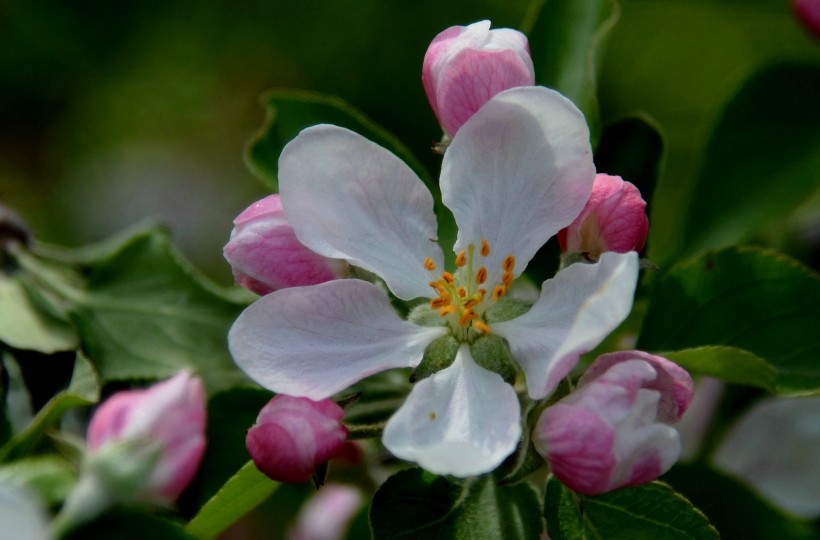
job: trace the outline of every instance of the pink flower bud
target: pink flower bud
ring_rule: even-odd
[[[322,283],[341,277],[345,269],[345,262],[318,255],[300,243],[286,218],[279,195],[271,195],[252,204],[235,219],[230,239],[223,251],[224,256],[231,266],[236,283],[257,294],[264,295],[278,289]]]
[[[646,203],[642,198],[639,191],[633,184],[623,181],[621,177],[597,174],[595,179],[590,197],[582,211],[570,226],[558,232],[558,240],[563,253],[583,253],[593,260],[597,260],[603,252],[625,253],[631,251],[639,251],[643,248],[648,231],[648,219],[645,212]]]
[[[816,37],[820,38],[820,0],[793,0],[793,8],[798,18],[806,29]]]
[[[205,420],[206,412],[205,399],[201,380],[184,371],[171,378],[145,389],[117,392],[98,408],[91,420],[88,431],[88,446],[90,454],[99,455],[118,443],[140,441],[159,445],[159,458],[147,483],[142,498],[162,503],[174,502],[188,485],[195,475],[205,450]]]
[[[666,359],[637,351],[629,351],[600,356],[580,380],[576,390],[543,412],[532,434],[534,446],[550,465],[553,474],[574,491],[587,494],[596,494],[652,481],[668,470],[680,455],[680,442],[678,432],[667,424],[678,421],[691,402],[693,395],[693,382],[686,371]]]
[[[430,104],[443,130],[452,137],[462,125],[493,96],[504,90],[520,86],[534,85],[534,69],[526,36],[520,32],[510,29],[490,30],[490,22],[485,20],[466,26],[454,26],[438,34],[427,49],[423,64],[422,81]]]
[[[337,484],[330,484],[323,487],[310,498],[300,510],[293,528],[287,536],[288,540],[340,540],[346,537],[347,530],[356,514],[362,507],[363,499],[362,493],[356,487]]]
[[[255,426],[248,430],[246,438],[246,447],[258,469],[274,480],[282,482],[298,483],[308,481],[318,466],[336,456],[343,448],[348,432],[341,422],[345,411],[330,398],[319,401],[278,394],[259,413]]]

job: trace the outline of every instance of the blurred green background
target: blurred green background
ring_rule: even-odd
[[[520,27],[528,12],[543,4],[546,14],[554,1],[507,0],[390,2],[385,0],[201,2],[179,0],[118,3],[8,0],[0,5],[0,200],[22,213],[42,241],[74,245],[95,241],[140,220],[155,217],[168,225],[181,249],[205,272],[226,284],[231,278],[220,254],[236,214],[266,191],[243,164],[243,145],[264,120],[259,94],[274,87],[309,89],[339,95],[403,140],[435,176],[441,159],[428,148],[441,135],[420,83],[421,60],[430,40],[445,27],[490,18],[495,27]],[[710,137],[724,109],[748,79],[763,69],[785,64],[800,66],[794,80],[774,75],[762,83],[768,100],[789,100],[791,90],[816,103],[820,92],[815,73],[820,61],[819,43],[798,25],[786,0],[622,0],[618,18],[598,59],[600,107],[605,130],[598,167],[636,181],[648,196],[654,192],[649,256],[663,263],[698,249],[751,238],[783,248],[817,267],[818,208],[815,136],[797,157],[806,161],[803,186],[760,222],[753,213],[735,217],[746,224],[712,238],[685,224],[701,218],[697,196],[704,194],[702,174]],[[771,199],[765,190],[746,201],[749,208]],[[707,221],[720,221],[720,209],[705,210]],[[536,57],[545,36],[530,36]],[[663,171],[661,183],[655,186],[657,167]],[[805,77],[804,64],[815,70]]]

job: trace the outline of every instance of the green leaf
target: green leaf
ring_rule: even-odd
[[[30,297],[23,282],[19,276],[8,276],[0,271],[0,340],[13,348],[38,351],[47,354],[75,349],[78,345],[78,337],[76,331],[68,320],[58,318],[41,307]]]
[[[786,60],[805,61],[816,65],[820,60],[820,50],[795,22],[793,13],[781,3],[767,0],[745,2],[742,17],[738,16],[737,3],[708,0],[678,0],[674,2],[656,2],[641,0],[621,0],[621,18],[610,36],[599,85],[602,110],[606,121],[644,111],[662,125],[666,150],[661,177],[649,206],[651,226],[648,257],[658,265],[669,265],[684,248],[684,225],[691,216],[697,216],[702,201],[694,197],[694,179],[698,178],[712,132],[723,109],[742,84],[763,67]],[[778,101],[787,100],[792,89],[801,94],[805,91],[795,89],[797,81],[784,81]],[[780,104],[761,102],[749,121],[767,114],[761,110]],[[781,136],[772,132],[772,139]]]
[[[0,448],[0,462],[11,460],[26,454],[41,440],[47,430],[57,423],[65,412],[70,409],[89,405],[98,402],[100,395],[100,387],[97,375],[92,365],[86,357],[78,352],[71,381],[68,388],[54,396],[37,414],[28,426]]]
[[[550,476],[547,483],[544,510],[544,516],[546,520],[547,530],[550,540],[584,540],[586,536],[584,529],[583,517],[578,496],[559,481],[554,476]]]
[[[271,480],[258,470],[250,460],[201,508],[199,512],[189,523],[186,528],[187,532],[200,540],[209,540],[216,537],[226,528],[267,499],[277,488],[279,484]]]
[[[582,511],[576,512],[572,507],[575,495],[553,476],[548,481],[545,511],[550,537],[554,540],[586,539],[629,540],[694,540],[716,539],[720,536],[704,515],[685,498],[667,485],[660,482],[654,482],[640,486],[622,489],[601,495],[584,497]]]
[[[718,378],[730,383],[758,387],[773,393],[776,392],[776,387],[778,372],[773,366],[754,354],[738,348],[723,346],[705,346],[671,352],[661,353],[665,357],[691,372]]]
[[[200,275],[174,248],[163,229],[150,228],[129,232],[96,248],[85,248],[72,255],[63,253],[49,258],[28,256],[20,259],[26,270],[36,275],[41,286],[52,288],[64,301],[79,332],[83,348],[104,381],[135,379],[156,379],[170,376],[183,369],[189,369],[201,376],[210,392],[249,383],[234,363],[227,350],[226,336],[230,326],[245,305]]]
[[[703,510],[724,538],[750,540],[804,540],[817,539],[820,535],[813,531],[809,522],[792,518],[773,508],[742,484],[728,476],[702,465],[678,464],[662,478]]]
[[[537,494],[530,484],[523,483],[512,486],[497,486],[491,475],[468,479],[458,483],[415,468],[396,473],[378,489],[371,506],[370,518],[374,540],[409,538],[443,538],[466,539],[470,538],[527,539],[538,538],[542,532],[541,513]]]
[[[428,174],[406,146],[395,137],[372,121],[350,104],[335,96],[304,91],[277,89],[269,92],[263,96],[262,101],[268,114],[263,125],[248,143],[245,156],[250,169],[274,191],[278,191],[278,160],[284,146],[304,129],[317,124],[330,124],[349,129],[392,152],[408,164],[425,183],[431,184]]]
[[[658,123],[646,115],[636,116],[617,120],[605,127],[594,157],[596,168],[599,172],[619,176],[638,187],[644,200],[650,201],[653,195],[664,153],[664,144],[662,130]]]
[[[689,212],[684,232],[685,252],[693,253],[738,242],[793,212],[820,184],[820,99],[820,66],[782,64],[770,67],[756,74],[745,84],[724,110],[708,145],[701,173],[693,191],[694,211]]]
[[[614,0],[540,0],[532,4],[528,18],[522,26],[529,37],[537,83],[555,89],[573,101],[584,114],[590,127],[591,136],[594,146],[600,134],[600,122],[597,89],[598,64],[606,39],[619,17],[619,6]]]
[[[62,457],[55,455],[45,455],[15,461],[0,467],[0,483],[5,481],[24,486],[36,494],[45,503],[49,505],[57,505],[63,502],[77,480],[77,471],[75,466]]]
[[[3,370],[3,376],[7,381],[7,385],[0,385],[0,395],[3,399],[0,403],[0,409],[3,413],[2,424],[0,428],[0,445],[5,444],[13,434],[22,431],[32,421],[33,413],[30,394],[26,386],[21,369],[16,359],[9,352],[3,351],[0,354],[0,366]]]
[[[709,345],[721,345],[745,350],[772,365],[779,372],[774,388],[781,395],[803,395],[820,392],[820,364],[816,361],[820,347],[820,277],[791,259],[775,253],[753,248],[732,248],[703,255],[675,266],[655,285],[637,346],[640,350],[671,351]]]

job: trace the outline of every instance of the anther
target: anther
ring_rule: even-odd
[[[462,298],[466,297],[467,292],[465,288],[464,287],[460,287],[457,289],[457,293],[460,298]]]
[[[478,320],[476,320],[472,322],[472,327],[473,327],[479,330],[485,334],[489,334],[490,330],[488,326],[483,322]]]
[[[437,268],[432,258],[428,256],[428,257],[425,258],[424,263],[424,267],[429,271],[433,271]]]
[[[476,284],[482,284],[486,281],[487,277],[487,271],[485,267],[480,267],[476,274]]]
[[[505,272],[502,277],[502,281],[505,287],[508,288],[510,287],[514,279],[514,274],[511,272]]]
[[[481,302],[481,299],[477,298],[470,298],[472,299],[468,300],[464,303],[464,307],[467,308],[472,308]]]
[[[455,281],[454,275],[446,271],[442,273],[442,279],[449,284],[453,284]]]
[[[470,309],[466,309],[459,318],[458,323],[462,327],[466,326],[469,321],[477,319],[479,317]]]
[[[480,253],[483,257],[487,257],[490,253],[490,247],[488,242],[486,238],[482,238],[482,243]]]
[[[446,290],[444,286],[438,281],[431,281],[427,284],[431,287],[435,289],[441,294],[446,292]]]
[[[508,255],[505,259],[502,265],[504,271],[507,272],[513,272],[515,265],[515,257],[512,255]]]
[[[463,250],[457,255],[455,263],[457,267],[463,267],[466,263],[467,261],[466,252]]]
[[[503,296],[505,295],[506,291],[505,287],[501,285],[495,287],[492,293],[491,298],[493,301],[497,300]]]
[[[432,309],[438,309],[447,305],[449,305],[449,298],[436,298],[431,300],[430,304]]]
[[[452,305],[448,305],[443,307],[438,311],[440,317],[443,317],[449,314],[457,312],[456,311],[456,307]]]

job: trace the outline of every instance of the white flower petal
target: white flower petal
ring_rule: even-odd
[[[390,368],[414,366],[420,362],[425,348],[432,340],[446,332],[444,327],[422,327],[400,319],[393,309],[385,293],[377,286],[360,280],[344,279],[312,286],[283,289],[262,297],[244,311],[229,332],[229,346],[235,362],[257,383],[275,392],[320,400],[344,389],[362,378]]]
[[[520,407],[514,389],[499,376],[477,365],[472,358],[467,345],[461,345],[453,365],[417,383],[403,405],[388,422],[383,435],[383,443],[396,457],[415,462],[430,472],[465,477],[492,471],[513,451],[521,438]]]
[[[595,175],[588,129],[582,114],[571,102],[556,92],[542,87],[519,87],[502,92],[495,96],[460,128],[445,154],[442,167],[441,186],[443,202],[452,210],[459,228],[456,251],[465,250],[470,243],[480,247],[482,238],[489,240],[491,251],[489,260],[484,264],[492,277],[507,255],[515,255],[517,262],[515,274],[519,275],[536,252],[547,240],[572,222],[583,208],[590,194]]]
[[[279,161],[279,184],[285,213],[299,240],[313,251],[330,258],[342,259],[381,276],[395,295],[404,300],[429,295],[429,273],[422,264],[429,255],[440,268],[443,260],[441,250],[437,243],[437,229],[431,194],[409,167],[392,153],[351,131],[334,126],[320,125],[304,130],[284,148]]]
[[[769,397],[758,402],[733,426],[714,454],[713,461],[716,466],[739,478],[750,485],[767,500],[785,511],[807,519],[817,519],[820,515],[820,413],[820,396],[788,398]]]
[[[631,309],[638,275],[638,255],[634,252],[622,254],[604,253],[597,264],[576,263],[561,271],[554,278],[544,282],[539,299],[527,313],[515,319],[491,325],[492,332],[508,340],[513,356],[525,373],[530,397],[540,399],[550,394],[563,377],[569,373],[580,356],[596,346],[627,317]]]

